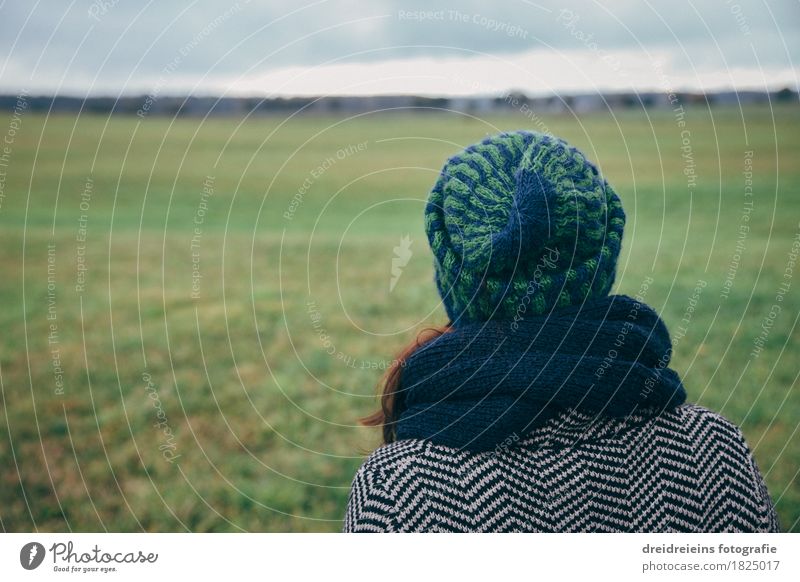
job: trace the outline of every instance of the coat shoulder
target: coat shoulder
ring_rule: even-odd
[[[749,452],[744,436],[739,426],[738,426],[722,415],[699,405],[686,403],[673,410],[654,416],[654,422],[655,426],[667,432],[671,431],[689,437],[696,442],[707,442],[712,439],[727,441],[733,445],[742,446]]]
[[[616,522],[618,531],[780,531],[775,511],[762,477],[740,428],[722,415],[696,404],[685,404],[669,411],[647,411],[625,419],[595,418],[571,410],[549,424],[491,451],[471,452],[417,439],[401,440],[376,448],[362,463],[353,481],[344,531],[449,531],[556,531],[603,530]],[[501,516],[483,496],[486,486],[497,492],[502,503],[521,512]],[[592,489],[603,492],[584,499],[581,493]],[[601,507],[608,499],[614,501],[604,514]],[[569,519],[559,521],[552,516],[565,514]],[[584,487],[574,488],[576,478]]]
[[[390,472],[396,468],[406,467],[411,462],[426,450],[431,445],[427,441],[416,439],[407,439],[393,442],[389,444],[382,445],[375,449],[364,461],[359,469],[362,472]]]

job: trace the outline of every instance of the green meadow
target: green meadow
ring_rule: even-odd
[[[790,104],[773,107],[687,107],[682,117],[669,110],[630,110],[579,115],[516,114],[484,118],[448,113],[374,113],[348,117],[155,118],[23,114],[8,150],[0,208],[0,388],[0,523],[5,531],[340,531],[351,478],[365,456],[379,443],[377,431],[356,426],[358,418],[376,409],[376,384],[395,353],[424,326],[446,322],[436,295],[422,219],[425,199],[445,158],[490,132],[523,128],[551,131],[586,151],[621,195],[628,216],[615,292],[641,295],[662,314],[674,337],[673,366],[683,377],[691,400],[721,413],[742,427],[778,508],[782,528],[800,532],[800,390],[797,385],[800,300],[800,107]],[[392,287],[392,258],[403,237],[409,236],[411,257]],[[0,134],[10,127],[10,114],[3,113]]]

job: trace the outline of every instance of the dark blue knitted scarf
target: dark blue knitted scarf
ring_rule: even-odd
[[[543,316],[526,317],[516,322],[506,320],[461,324],[422,347],[409,357],[402,371],[397,401],[397,439],[420,438],[451,447],[474,451],[491,450],[510,437],[519,437],[566,409],[575,409],[598,416],[623,417],[637,411],[671,409],[684,402],[686,394],[678,374],[668,367],[671,354],[671,342],[667,328],[656,312],[645,304],[625,295],[610,295],[579,307],[561,308]]]

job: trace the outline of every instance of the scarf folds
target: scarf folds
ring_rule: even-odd
[[[686,394],[679,375],[668,367],[672,349],[668,328],[654,310],[645,304],[625,295],[611,295],[582,305],[554,310],[549,314],[512,321],[505,320],[462,324],[425,345],[408,358],[403,369],[396,402],[398,439],[420,438],[450,447],[479,452],[493,449],[505,442],[512,442],[569,408],[601,417],[622,418],[637,411],[673,409],[685,401]]]

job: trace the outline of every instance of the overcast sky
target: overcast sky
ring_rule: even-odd
[[[276,95],[413,93],[437,95],[497,94],[514,88],[531,93],[588,92],[600,90],[797,88],[800,39],[800,2],[796,0],[706,0],[529,1],[525,0],[436,2],[419,0],[289,0],[222,2],[199,0],[192,2],[113,0],[46,0],[26,2],[0,0],[0,91],[81,95],[158,94]]]

